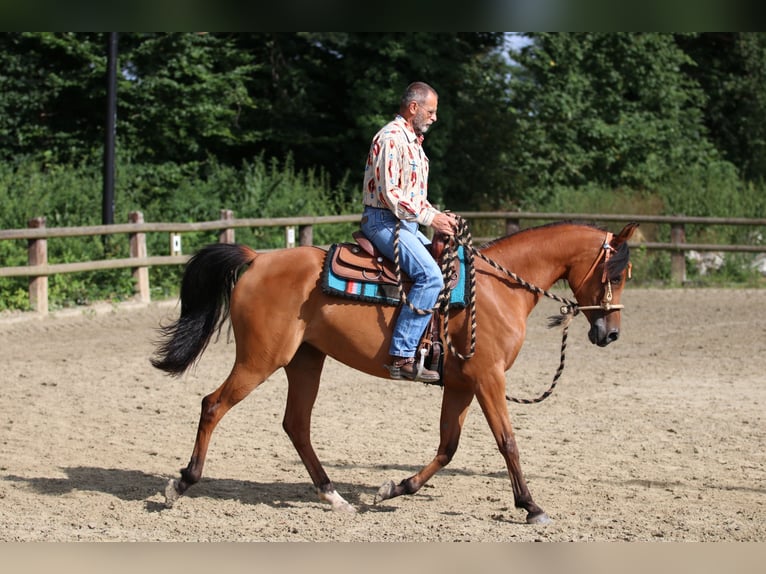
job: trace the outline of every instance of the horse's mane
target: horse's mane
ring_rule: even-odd
[[[606,228],[589,223],[573,220],[562,220],[536,226],[520,230],[512,233],[505,236],[499,237],[481,245],[480,249],[488,248],[507,239],[537,230],[568,225],[577,225],[585,227],[589,227],[597,230],[606,232]]]
[[[481,245],[479,250],[484,250],[500,242],[507,240],[512,237],[519,236],[537,230],[562,226],[567,225],[576,225],[591,228],[598,231],[607,232],[606,228],[595,224],[573,220],[562,220],[528,228],[497,238]],[[609,259],[607,265],[607,273],[610,280],[618,279],[629,263],[629,246],[627,242],[622,242]]]

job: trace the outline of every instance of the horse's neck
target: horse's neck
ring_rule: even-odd
[[[547,291],[559,280],[568,280],[572,268],[593,257],[592,251],[597,242],[590,229],[571,225],[559,225],[548,227],[532,228],[497,241],[483,251],[485,255],[529,283]]]

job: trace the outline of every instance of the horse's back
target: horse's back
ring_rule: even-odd
[[[246,308],[248,313],[252,313],[256,307],[261,309],[289,307],[299,304],[306,300],[318,285],[324,259],[325,251],[315,247],[297,247],[266,252],[259,252],[248,268],[238,279],[232,294],[232,305],[231,310],[233,320],[239,308]]]

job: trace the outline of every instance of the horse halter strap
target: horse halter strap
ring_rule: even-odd
[[[588,271],[577,287],[572,291],[576,294],[582,286],[594,273],[599,263],[603,260],[603,268],[601,282],[604,287],[604,297],[599,305],[581,306],[577,306],[578,311],[587,310],[597,310],[610,311],[624,308],[623,304],[612,304],[612,292],[611,283],[607,275],[607,265],[611,255],[616,251],[611,245],[613,234],[607,231],[601,250]]]

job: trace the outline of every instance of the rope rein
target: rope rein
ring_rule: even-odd
[[[521,404],[534,404],[542,401],[551,395],[564,370],[569,324],[582,310],[608,310],[624,308],[624,305],[611,305],[612,295],[611,284],[606,278],[606,260],[604,267],[604,282],[606,286],[605,298],[601,305],[587,306],[580,306],[576,301],[565,298],[534,285],[487,257],[473,246],[471,234],[465,219],[457,214],[457,229],[455,235],[446,244],[442,258],[441,270],[444,280],[444,286],[438,297],[436,306],[431,309],[421,309],[414,306],[409,300],[403,288],[399,251],[399,237],[401,222],[397,222],[394,238],[394,260],[400,300],[418,315],[432,314],[437,311],[441,313],[444,338],[449,350],[462,360],[468,360],[475,354],[477,322],[476,305],[476,276],[473,256],[477,256],[496,270],[508,276],[524,288],[532,293],[550,298],[562,304],[558,316],[549,317],[548,328],[563,326],[559,365],[549,387],[539,397],[532,399],[521,399],[506,395],[506,400]],[[469,351],[463,355],[453,345],[449,331],[449,304],[452,290],[449,285],[451,265],[458,257],[457,246],[463,246],[466,259],[466,267],[469,277],[470,341]],[[611,247],[609,243],[610,234],[608,234],[603,246],[606,259],[608,259]],[[598,257],[577,290],[595,268],[602,257]]]

